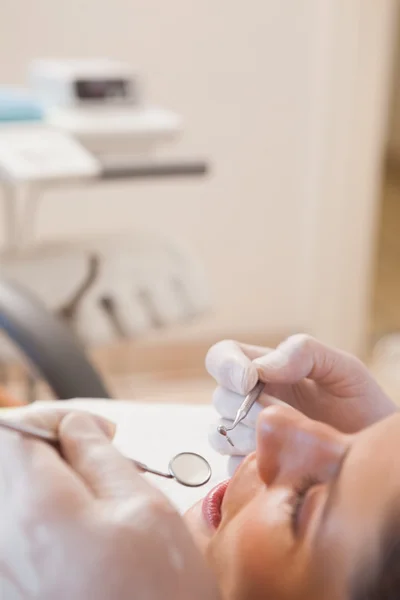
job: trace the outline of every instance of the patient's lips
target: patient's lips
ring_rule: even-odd
[[[221,483],[211,490],[203,500],[202,508],[203,514],[207,522],[212,528],[217,529],[221,521],[222,516],[221,513],[221,507],[224,496],[230,480],[228,480]]]

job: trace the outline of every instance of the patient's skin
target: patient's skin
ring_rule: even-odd
[[[185,517],[191,531],[218,578],[224,597],[230,600],[254,600],[267,597],[275,599],[342,600],[348,597],[347,590],[356,568],[368,568],[378,559],[375,555],[380,536],[389,523],[400,496],[400,417],[398,413],[356,434],[346,435],[326,425],[309,419],[297,411],[283,407],[270,407],[261,412],[257,432],[257,451],[246,458],[233,477],[223,498],[221,509],[221,521],[217,529],[211,527],[202,516],[201,502],[189,510]],[[307,491],[295,510],[299,487]]]

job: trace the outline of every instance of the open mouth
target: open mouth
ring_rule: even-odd
[[[229,484],[230,480],[226,480],[215,487],[211,490],[203,500],[202,509],[204,517],[206,521],[212,528],[217,529],[221,521],[222,517],[221,508],[223,499],[226,491]]]

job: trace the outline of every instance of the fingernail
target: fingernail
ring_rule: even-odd
[[[113,439],[115,435],[117,426],[116,425],[116,424],[103,417],[96,415],[94,415],[94,419],[97,423],[98,425],[104,432],[109,439]]]

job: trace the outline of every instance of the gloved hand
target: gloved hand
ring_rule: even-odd
[[[363,363],[355,357],[337,349],[331,348],[308,336],[301,334],[288,338],[274,350],[228,341],[219,342],[209,350],[206,359],[206,368],[219,384],[213,395],[213,404],[222,419],[211,428],[210,443],[220,453],[241,457],[255,450],[255,426],[258,415],[263,408],[269,405],[284,402],[313,419],[324,422],[344,432],[355,432],[393,413],[397,408],[379,386]],[[217,431],[218,425],[230,426],[244,397],[257,384],[258,378],[265,383],[265,390],[245,420],[229,434],[234,444],[234,448]],[[237,465],[237,459],[231,462],[231,469]]]
[[[0,547],[0,597],[15,600],[86,600],[91,597],[100,600],[130,600],[134,598],[181,600],[209,598],[215,600],[218,596],[213,579],[181,519],[164,496],[144,479],[129,460],[121,455],[110,443],[115,429],[108,421],[79,413],[46,410],[39,413],[26,413],[26,422],[59,434],[63,458],[48,444],[0,428],[0,504],[1,524]]]

